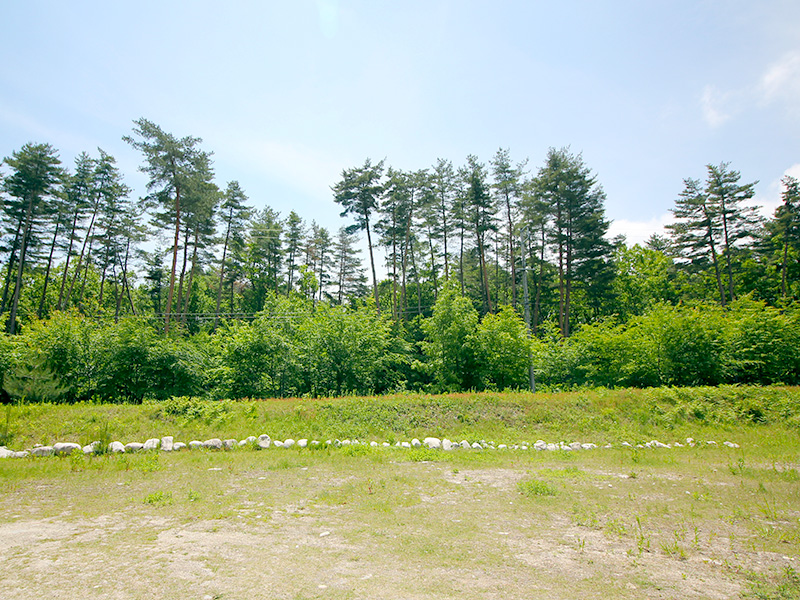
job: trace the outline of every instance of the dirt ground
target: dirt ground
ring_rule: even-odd
[[[254,464],[174,464],[153,474],[127,471],[104,476],[18,482],[0,496],[0,597],[9,600],[106,598],[110,599],[205,598],[230,600],[252,598],[417,599],[614,598],[648,599],[737,598],[749,593],[752,573],[769,575],[800,567],[797,551],[798,506],[776,506],[771,514],[736,513],[735,481],[705,481],[685,474],[655,470],[637,475],[605,469],[552,470],[553,497],[529,498],[519,493],[518,482],[543,473],[526,464],[497,467],[456,468],[446,463],[362,462],[354,468],[299,461],[276,469]],[[778,529],[788,541],[772,543]]]

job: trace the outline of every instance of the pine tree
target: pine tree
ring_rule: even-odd
[[[7,332],[14,334],[17,328],[17,315],[24,271],[30,246],[38,242],[36,228],[47,209],[47,202],[57,195],[61,184],[65,176],[56,150],[48,144],[26,144],[19,150],[3,160],[12,169],[11,174],[3,181],[3,189],[11,198],[11,202],[4,204],[3,211],[5,215],[18,223],[19,254],[16,277],[11,302],[10,314],[7,323]]]
[[[366,231],[371,267],[374,298],[377,312],[380,312],[377,281],[370,224],[374,213],[379,209],[383,187],[381,183],[383,175],[384,163],[383,159],[373,166],[369,157],[362,167],[343,170],[340,181],[333,188],[335,201],[344,207],[341,217],[350,215],[355,219],[355,223],[349,227],[351,232],[362,230]]]
[[[122,138],[143,154],[146,163],[139,169],[149,176],[148,189],[151,194],[150,198],[165,209],[168,218],[162,220],[174,227],[174,237],[172,249],[172,258],[165,319],[165,331],[169,331],[176,277],[178,254],[184,206],[183,199],[192,178],[204,178],[211,173],[211,163],[209,154],[198,149],[202,139],[189,136],[179,139],[164,131],[157,125],[142,118],[135,122],[134,133],[138,139],[128,136]]]

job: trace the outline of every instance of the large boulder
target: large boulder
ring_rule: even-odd
[[[79,444],[72,442],[59,442],[53,445],[53,451],[56,456],[66,456],[77,450],[79,451],[83,449]]]
[[[130,442],[125,445],[125,449],[126,453],[133,452],[141,451],[145,444],[138,442]]]
[[[148,451],[158,450],[161,444],[161,440],[157,438],[151,438],[145,441],[143,446],[143,450]]]
[[[174,450],[174,440],[173,436],[165,436],[161,438],[160,444],[161,450],[166,452],[170,452]]]
[[[124,445],[119,441],[114,441],[108,446],[111,452],[116,454],[121,453],[125,453],[126,450]]]
[[[266,434],[261,434],[257,439],[257,443],[258,447],[262,449],[266,449],[270,448],[271,444],[271,440],[270,436]]]
[[[424,445],[431,449],[442,449],[442,443],[439,438],[431,437],[426,437],[423,441]]]
[[[31,449],[31,454],[36,457],[43,457],[52,456],[54,453],[54,448],[51,446],[38,446]]]
[[[202,443],[203,448],[213,450],[221,450],[223,447],[223,443],[221,439],[217,438],[214,438],[207,440]]]

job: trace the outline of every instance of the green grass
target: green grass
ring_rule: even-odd
[[[173,434],[177,440],[241,437],[267,432],[274,438],[400,440],[431,435],[512,443],[539,439],[600,442],[713,439],[720,445],[653,450],[620,447],[577,452],[408,450],[360,445],[260,451],[153,453],[0,460],[0,544],[10,548],[0,556],[0,573],[31,598],[59,588],[68,596],[149,598],[156,586],[165,597],[247,597],[259,588],[289,598],[425,597],[592,598],[700,597],[709,588],[731,598],[797,598],[800,556],[800,448],[795,421],[798,395],[796,389],[601,390],[552,395],[480,394],[215,403],[180,398],[171,405],[113,406],[96,405],[14,406],[9,424],[16,447],[58,441],[89,442],[103,434],[126,442]],[[757,420],[730,420],[756,401],[772,406]],[[47,556],[58,556],[58,569],[47,569],[37,541],[47,541]],[[699,403],[717,408],[697,414],[680,408]],[[741,444],[737,450],[721,445],[725,439]]]
[[[143,441],[151,437],[174,436],[176,440],[241,437],[268,433],[274,438],[409,440],[430,435],[458,440],[493,439],[499,443],[532,442],[539,438],[550,441],[645,442],[653,439],[668,442],[687,438],[725,440],[753,446],[751,439],[767,433],[780,444],[796,437],[800,429],[800,388],[719,387],[715,388],[628,390],[599,390],[552,394],[508,393],[472,393],[435,396],[416,394],[334,399],[306,399],[247,401],[208,401],[192,398],[174,398],[164,402],[139,405],[99,405],[88,403],[69,405],[30,404],[13,407],[5,416],[0,431],[12,446],[21,448],[69,440],[84,444],[97,440]]]

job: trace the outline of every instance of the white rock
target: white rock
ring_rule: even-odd
[[[152,438],[145,441],[142,450],[149,451],[158,450],[160,446],[161,440],[157,438]]]
[[[569,444],[569,448],[572,450],[578,450],[582,449],[581,443],[579,442],[573,442]]]
[[[182,442],[175,442],[173,445],[173,451],[177,452],[186,448],[187,448],[187,444],[186,444]]]
[[[707,441],[706,444],[709,445],[717,445],[716,441]]]
[[[39,446],[32,449],[31,454],[36,457],[43,457],[52,456],[54,452],[53,446]]]
[[[73,451],[78,450],[82,450],[82,448],[79,444],[71,442],[59,442],[53,445],[53,450],[54,454],[58,456],[63,456],[70,455]]]
[[[113,441],[109,446],[109,448],[111,452],[116,454],[125,452],[125,446],[119,441]]]
[[[202,443],[203,448],[208,449],[217,450],[221,450],[223,447],[223,443],[221,439],[217,438],[213,438],[208,440],[207,440]]]
[[[483,448],[483,447],[480,443],[476,441],[471,446],[472,449],[477,450],[482,450]]]
[[[289,438],[283,442],[283,447],[286,448],[290,448],[294,446],[296,442],[293,439]]]
[[[670,448],[669,444],[665,444],[657,440],[653,440],[649,443],[650,447],[661,448]]]
[[[446,438],[443,438],[441,442],[441,446],[442,450],[446,451],[450,451],[453,449],[454,445],[452,441]]]
[[[271,444],[271,440],[270,436],[266,434],[261,434],[257,439],[257,444],[259,448],[264,449],[268,449]]]
[[[583,450],[590,450],[598,448],[596,447],[598,446],[593,443],[584,443],[580,445]]]
[[[403,448],[409,449],[412,447],[410,443],[406,441],[404,441],[400,443]]]
[[[418,448],[421,447],[422,443],[417,438],[413,438],[415,439],[412,439],[411,444],[414,448]]]
[[[462,440],[459,444],[462,449],[470,449],[471,447],[470,443],[466,440]]]
[[[282,448],[283,446],[283,442],[279,440],[274,440],[272,443],[272,445],[276,448]]]
[[[523,444],[520,448],[521,450],[526,451],[528,450],[528,446]]]
[[[371,441],[370,443],[370,447],[374,447],[372,448],[378,447],[378,443],[375,441]]]
[[[232,450],[236,448],[237,446],[237,440],[235,439],[225,439],[227,440],[223,440],[223,445],[224,449],[228,450]]]
[[[673,446],[676,447],[681,448],[685,446],[679,442],[674,442]]]
[[[497,448],[500,450],[506,449],[509,447],[505,444],[500,444]]]
[[[100,441],[94,441],[87,445],[82,448],[83,454],[88,455],[96,453],[99,448],[101,444]]]
[[[352,444],[351,440],[347,439],[346,439],[339,441],[339,446],[348,446]]]
[[[441,449],[442,443],[440,439],[433,437],[427,437],[422,441],[428,448],[433,449]]]
[[[174,440],[173,436],[165,436],[161,438],[160,445],[161,450],[166,452],[170,452],[174,450]]]
[[[383,442],[382,445],[382,447],[391,447],[391,444],[388,442]]]
[[[300,448],[307,448],[308,446],[308,439],[304,438],[297,441],[297,446]]]
[[[19,452],[14,452],[12,457],[10,458],[25,458],[29,456],[31,454],[27,451],[17,451]]]
[[[322,445],[320,444],[322,443],[318,440],[312,440],[310,443],[310,445],[314,447]]]
[[[625,441],[624,440],[621,444],[621,446],[626,447],[631,447],[631,444],[629,442]]]
[[[0,458],[11,458],[14,456],[15,452],[7,449],[4,445],[3,447],[0,447]]]
[[[193,450],[199,449],[203,448],[203,442],[202,442],[198,440],[193,440],[188,443],[188,447]]]
[[[534,444],[534,448],[539,451],[548,449],[547,448],[547,443],[542,440],[537,440]]]
[[[689,437],[690,438],[686,438],[686,443],[687,445],[692,446],[694,445],[695,441],[693,438]]]
[[[738,448],[740,447],[737,443],[729,442],[731,441],[726,441],[722,443],[729,448]]]
[[[550,451],[554,451],[559,449],[559,447],[557,444],[553,443],[547,443],[546,448],[546,450]]]
[[[125,445],[125,451],[128,452],[134,452],[142,450],[143,446],[143,444],[138,442],[129,442],[129,443]]]
[[[613,448],[613,444],[609,443],[604,446],[602,448],[609,449]]]

